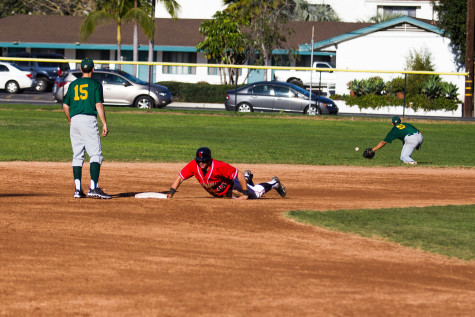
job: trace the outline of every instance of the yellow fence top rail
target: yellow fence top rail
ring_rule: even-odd
[[[296,67],[278,66],[267,66],[245,65],[217,64],[180,63],[160,62],[143,62],[123,61],[101,60],[94,60],[94,64],[109,64],[132,65],[168,66],[197,67],[226,68],[255,69],[291,70],[312,71],[310,70],[325,72],[330,72],[329,68]],[[468,76],[468,72],[447,72],[425,71],[395,70],[373,70],[369,69],[365,70],[361,69],[343,69],[333,68],[330,70],[335,72],[368,73],[385,73],[408,74],[444,75],[464,76]],[[74,59],[51,59],[29,58],[7,57],[0,57],[0,61],[26,61],[49,62],[74,63],[80,64],[81,60]]]

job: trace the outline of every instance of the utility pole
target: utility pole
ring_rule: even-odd
[[[473,59],[474,49],[475,15],[475,0],[467,0],[467,21],[466,44],[466,56],[465,61],[466,71],[468,75],[465,80],[465,96],[463,108],[463,117],[473,117],[473,98],[474,90],[473,92],[474,84],[474,61]]]

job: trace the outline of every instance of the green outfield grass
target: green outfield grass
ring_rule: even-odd
[[[300,115],[258,114],[235,115],[231,112],[213,111],[192,111],[156,109],[149,112],[125,107],[106,107],[110,135],[102,140],[105,161],[185,162],[191,158],[198,147],[207,146],[212,149],[215,158],[233,163],[269,163],[325,165],[392,166],[400,166],[399,156],[402,144],[398,139],[378,152],[372,161],[363,159],[361,155],[364,148],[375,145],[384,138],[391,127],[390,118],[369,118],[333,116],[309,117]],[[1,161],[69,161],[71,157],[68,124],[59,106],[0,105]],[[412,156],[423,166],[450,166],[473,167],[475,162],[475,124],[446,121],[408,120],[423,132],[425,140],[422,149]],[[356,152],[354,147],[360,147],[360,151]]]
[[[465,206],[444,206],[417,208],[403,208],[368,210],[341,210],[320,212],[310,211],[293,211],[286,213],[287,216],[297,221],[345,232],[355,233],[365,237],[373,238],[377,237],[407,246],[462,259],[469,260],[475,259],[475,204]]]

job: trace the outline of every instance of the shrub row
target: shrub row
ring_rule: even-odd
[[[442,81],[440,77],[436,75],[427,76],[420,78],[421,80],[417,87],[414,87],[414,75],[408,76],[407,89],[407,93],[414,94],[421,94],[431,99],[442,98],[453,99],[457,99],[458,95],[458,88],[454,84]],[[404,78],[398,77],[385,83],[382,78],[378,76],[377,76],[359,80],[355,79],[347,83],[347,88],[357,96],[362,96],[372,94],[378,95],[393,94],[404,91]]]
[[[393,95],[380,95],[371,94],[358,97],[345,95],[346,96],[334,96],[345,101],[348,106],[357,106],[361,109],[371,108],[376,109],[389,106],[403,106],[404,102],[403,99],[398,98]],[[416,111],[420,109],[425,110],[445,110],[452,111],[457,110],[458,105],[456,100],[443,98],[431,99],[424,95],[408,95],[406,98],[406,107],[413,109]]]
[[[210,103],[220,103],[224,104],[226,95],[226,91],[235,88],[235,86],[225,85],[214,85],[206,83],[189,83],[169,81],[165,81],[156,83],[169,88],[173,95],[173,100],[176,102],[187,102]]]

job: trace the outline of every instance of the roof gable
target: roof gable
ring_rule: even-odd
[[[313,49],[320,49],[332,45],[351,40],[355,38],[367,35],[373,33],[386,30],[393,29],[397,30],[401,26],[407,27],[407,25],[421,29],[429,32],[433,32],[443,36],[443,30],[435,26],[420,20],[406,16],[403,16],[387,21],[377,24],[372,25],[359,29],[317,42],[313,44]],[[299,49],[302,51],[311,51],[311,44],[305,44],[303,45],[299,45]]]

